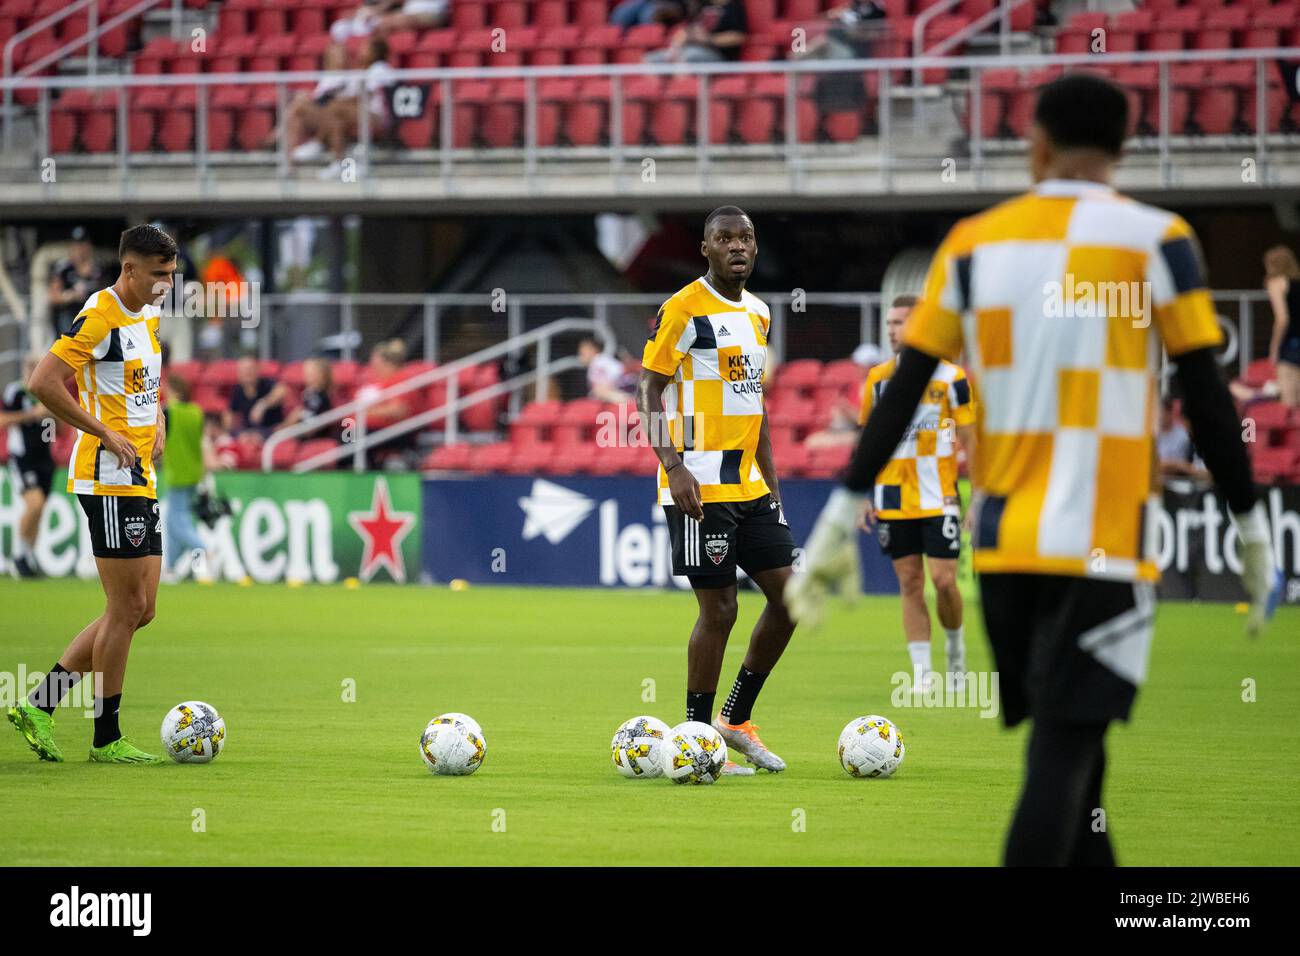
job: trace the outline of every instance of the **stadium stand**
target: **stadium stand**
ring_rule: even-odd
[[[612,0],[457,0],[448,27],[394,34],[389,38],[392,66],[402,68],[561,66],[635,63],[668,40],[664,26],[655,23],[623,31],[607,22]],[[238,73],[321,69],[330,24],[356,5],[332,0],[187,0],[187,7],[215,13],[215,29],[201,53],[166,36],[142,41],[138,20],[129,22],[101,37],[98,51],[135,76]],[[1194,3],[1154,2],[1121,14],[1078,12],[1054,33],[1039,29],[1046,50],[1082,54],[1096,49],[1096,31],[1104,31],[1105,53],[1290,47],[1300,43],[1300,7],[1292,0],[1200,0]],[[1201,62],[1171,68],[1171,132],[1176,135],[1250,134],[1256,127],[1254,64]],[[622,139],[627,144],[680,145],[694,142],[697,82],[691,77],[646,77],[627,84]],[[783,132],[784,78],[752,74],[727,78],[714,89],[709,139],[716,144],[776,142]],[[513,79],[455,81],[455,147],[508,148],[523,145],[524,82]],[[609,142],[608,80],[545,80],[539,93],[538,146],[584,146]],[[132,89],[129,148],[133,153],[190,151],[196,147],[196,92],[147,86]],[[206,132],[209,150],[261,149],[274,124],[275,86],[217,86],[211,91]],[[796,107],[800,139],[843,143],[874,132],[878,74],[870,74],[849,106],[838,105],[811,76],[801,78]],[[740,59],[762,63],[786,58],[795,29],[814,37],[826,29],[833,0],[747,0],[750,31]],[[116,93],[71,89],[52,103],[51,138],[55,153],[104,153],[116,149]],[[990,70],[980,84],[981,130],[987,138],[1010,139],[1025,135],[1031,91],[1050,70]],[[911,56],[914,26],[933,0],[892,0],[872,44],[877,56]],[[1132,90],[1135,133],[1152,133],[1158,121],[1158,67],[1130,65],[1105,70]],[[423,114],[400,121],[389,145],[412,149],[437,147],[441,88],[432,83]],[[85,31],[85,15],[78,13],[29,38],[15,49],[15,67],[20,69]],[[925,25],[924,47],[955,35],[993,7],[993,0],[963,0]],[[59,0],[3,0],[0,4],[0,44],[61,5]],[[1296,131],[1296,105],[1282,93],[1280,75],[1271,66],[1265,120],[1269,131]],[[967,88],[957,46],[953,68],[924,70],[923,82]],[[1012,29],[1025,36],[1034,28],[1032,3],[1012,10]],[[102,0],[102,17],[130,8],[130,0]],[[20,90],[18,103],[34,106],[36,90]]]

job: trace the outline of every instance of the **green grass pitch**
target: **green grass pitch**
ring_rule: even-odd
[[[695,787],[622,779],[609,763],[609,739],[621,720],[648,712],[676,724],[683,708],[686,637],[695,614],[691,595],[621,591],[395,587],[253,587],[181,585],[160,590],[158,619],[136,637],[124,698],[123,727],[138,743],[154,749],[163,713],[182,699],[202,699],[217,707],[228,722],[228,748],[210,766],[109,767],[86,762],[92,727],[77,708],[58,711],[57,737],[69,762],[41,764],[7,723],[0,725],[0,865],[721,864],[995,864],[1020,780],[1024,736],[971,709],[893,708],[889,676],[907,666],[896,599],[872,598],[835,612],[821,632],[798,633],[754,712],[768,743],[790,763],[788,772]],[[1248,642],[1232,607],[1169,604],[1160,609],[1150,677],[1131,724],[1111,733],[1107,813],[1121,864],[1274,865],[1300,863],[1300,833],[1293,825],[1296,780],[1300,778],[1300,610],[1283,609],[1264,640]],[[102,609],[96,582],[0,582],[4,622],[0,671],[47,668],[73,633]],[[852,717],[876,711],[892,717],[905,734],[908,758],[891,780],[851,780],[835,761],[837,732]],[[483,724],[489,753],[480,772],[467,778],[432,777],[418,756],[418,735],[431,716],[451,709],[469,713]],[[720,702],[739,663],[762,598],[742,591],[741,615],[724,667]],[[969,613],[970,666],[986,669],[989,656],[976,613]],[[646,679],[654,680],[655,703],[642,703]],[[356,702],[342,700],[348,678],[356,681]],[[1254,682],[1255,702],[1242,701],[1246,680]]]

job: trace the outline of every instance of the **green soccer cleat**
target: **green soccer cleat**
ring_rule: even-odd
[[[16,706],[8,709],[7,718],[23,736],[31,748],[41,760],[53,762],[63,762],[64,758],[53,738],[54,721],[52,716],[37,708],[31,706],[25,698]]]
[[[136,764],[152,765],[164,763],[163,758],[142,751],[129,742],[126,737],[122,737],[102,747],[92,747],[89,752],[90,762]]]

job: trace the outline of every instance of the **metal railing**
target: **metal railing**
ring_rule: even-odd
[[[190,167],[200,196],[213,196],[215,168],[273,167],[280,196],[323,199],[347,195],[365,199],[384,194],[394,198],[418,189],[443,197],[460,195],[463,182],[492,173],[491,159],[513,162],[510,178],[533,195],[546,195],[546,177],[575,172],[575,159],[607,163],[614,190],[631,193],[648,156],[692,163],[701,189],[717,187],[719,160],[782,160],[777,173],[792,191],[803,192],[808,169],[855,173],[853,188],[867,190],[857,172],[877,173],[880,192],[897,192],[899,177],[916,171],[919,159],[950,155],[954,139],[968,144],[971,190],[983,190],[994,167],[995,141],[1018,144],[983,132],[980,76],[987,70],[1151,65],[1158,68],[1158,84],[1148,111],[1155,132],[1132,140],[1129,153],[1153,158],[1161,188],[1179,184],[1178,170],[1192,168],[1208,148],[1253,148],[1260,186],[1294,173],[1294,164],[1274,163],[1269,150],[1300,146],[1300,137],[1289,129],[1269,130],[1269,98],[1287,95],[1270,81],[1276,60],[1300,55],[1300,49],[1270,49],[1016,55],[724,63],[400,69],[392,73],[396,86],[424,86],[441,113],[428,148],[389,147],[377,152],[365,96],[357,97],[359,136],[352,180],[308,185],[292,171],[284,136],[275,150],[213,152],[206,139],[212,89],[218,86],[275,86],[275,122],[283,129],[292,87],[317,82],[322,71],[101,77],[33,77],[3,80],[6,96],[19,89],[37,90],[38,138],[32,145],[32,160],[51,155],[49,119],[55,93],[76,87],[118,91],[116,155],[60,154],[60,163],[78,168],[116,167],[115,183],[130,193],[133,167]],[[1255,64],[1253,130],[1217,137],[1175,134],[1170,67],[1178,64],[1244,62]],[[716,142],[711,130],[710,88],[725,76],[783,75],[785,116],[774,143]],[[637,97],[624,95],[632,77],[680,77],[688,74],[699,80],[692,141],[673,146],[624,141],[624,109]],[[538,142],[541,84],[548,79],[608,79],[608,141],[594,146],[542,145]],[[800,127],[797,105],[808,93],[799,80],[837,75],[877,76],[876,93],[864,83],[862,111],[875,114],[856,143],[821,143]],[[194,148],[178,153],[131,153],[128,140],[129,93],[146,87],[196,90]],[[464,83],[476,80],[522,80],[522,144],[491,147],[457,141],[455,114]],[[894,77],[933,68],[951,71],[945,88],[953,108],[945,130],[925,129],[911,107],[912,91]],[[5,171],[49,195],[63,187],[41,181],[38,160],[27,164],[15,156]],[[339,74],[363,85],[363,71]],[[167,183],[172,190],[188,184],[173,176]],[[599,168],[584,167],[584,176],[595,175]],[[673,184],[684,185],[680,169]],[[1124,170],[1141,164],[1133,158]]]
[[[463,410],[505,395],[517,400],[528,387],[534,387],[536,401],[548,397],[551,378],[581,366],[576,355],[554,357],[552,346],[558,336],[575,333],[594,334],[604,339],[608,351],[614,344],[604,317],[595,319],[567,318],[551,322],[533,330],[510,335],[507,339],[442,366],[421,372],[363,399],[357,399],[273,433],[262,448],[262,470],[273,470],[275,449],[287,441],[318,433],[322,428],[343,422],[352,425],[352,439],[294,464],[293,471],[309,471],[351,458],[354,470],[364,471],[368,450],[393,439],[444,422],[444,443],[452,444],[460,440],[458,416]],[[1268,301],[1264,290],[1215,290],[1211,294],[1217,308],[1236,306],[1236,319],[1219,314],[1219,323],[1226,337],[1217,361],[1226,368],[1236,366],[1238,375],[1244,374],[1254,356],[1255,306]],[[371,433],[366,416],[371,407],[430,387],[444,381],[447,389],[445,401]],[[881,293],[810,293],[805,300],[808,304],[857,304],[861,310],[859,342],[884,342]],[[511,378],[461,394],[460,372],[535,347],[535,367]],[[597,296],[535,296],[539,299],[595,302],[619,300],[625,304],[662,303],[664,295],[635,295]],[[764,296],[773,308],[773,330],[783,337],[787,323],[776,319],[783,312],[774,305],[790,306],[793,296]],[[488,297],[462,296],[446,297],[428,296],[423,299],[453,298],[462,303]],[[782,350],[775,338],[770,344],[775,365]],[[346,297],[355,303],[368,299],[363,295]],[[518,412],[519,401],[512,401],[512,415]]]
[[[99,0],[76,0],[73,4],[46,17],[13,36],[5,45],[3,52],[3,75],[5,79],[27,77],[66,57],[76,50],[88,45],[87,75],[92,78],[98,77],[99,41],[103,34],[165,2],[171,2],[173,6],[173,35],[177,33],[182,0],[142,0],[134,6],[111,17],[103,23],[99,22]],[[26,40],[88,6],[88,32],[24,66],[15,75],[12,68],[14,50]],[[6,152],[12,148],[12,127],[9,114],[13,105],[13,88],[6,86],[4,95],[5,117],[3,142]]]
[[[455,443],[459,437],[457,416],[464,409],[535,384],[538,399],[545,397],[551,376],[579,367],[577,356],[552,358],[549,345],[555,336],[567,333],[604,333],[601,323],[586,319],[562,319],[433,369],[414,375],[364,398],[359,398],[272,434],[262,448],[262,469],[272,471],[275,449],[286,441],[317,432],[323,427],[347,421],[353,425],[352,441],[330,449],[294,465],[294,471],[307,471],[352,457],[354,471],[365,471],[367,450],[445,420],[446,443]],[[446,401],[441,405],[421,412],[371,433],[366,422],[369,409],[384,402],[426,389],[443,381],[447,387]],[[459,376],[461,372],[530,347],[537,347],[537,357],[534,369],[461,396]]]
[[[556,311],[589,313],[603,338],[617,327],[619,314],[628,310],[642,309],[638,333],[670,293],[511,293],[503,297],[489,293],[423,294],[377,293],[307,293],[263,294],[256,332],[258,356],[263,359],[301,358],[308,354],[303,341],[314,351],[320,339],[300,341],[296,352],[277,347],[282,333],[302,318],[299,309],[328,309],[332,314],[322,334],[339,343],[338,356],[351,362],[362,352],[358,312],[397,307],[419,314],[419,327],[423,345],[422,360],[432,363],[442,361],[447,336],[443,325],[456,309],[478,309],[504,320],[503,337],[512,340],[527,333],[537,314],[545,316]],[[856,314],[852,345],[880,341],[880,292],[825,292],[794,290],[787,292],[758,292],[771,311],[773,324],[769,345],[775,360],[782,360],[787,353],[788,316],[804,314],[813,307],[841,308]]]

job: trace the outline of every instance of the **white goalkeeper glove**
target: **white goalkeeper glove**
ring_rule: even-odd
[[[1232,521],[1238,533],[1242,565],[1241,580],[1250,599],[1246,628],[1247,634],[1252,637],[1257,636],[1276,610],[1281,594],[1282,576],[1274,557],[1271,538],[1263,504],[1257,503],[1249,512],[1232,515]]]
[[[852,493],[843,488],[837,488],[832,494],[820,515],[804,550],[803,567],[791,575],[785,587],[785,602],[792,618],[808,627],[816,627],[831,596],[837,594],[849,600],[857,597],[860,583],[857,535],[859,518],[864,495]]]

